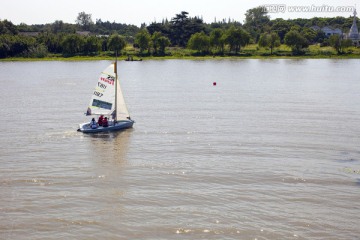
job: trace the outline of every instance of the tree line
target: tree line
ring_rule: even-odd
[[[345,18],[341,17],[328,18],[294,19],[286,20],[279,18],[271,20],[262,7],[246,10],[244,24],[231,19],[214,20],[211,24],[205,23],[201,17],[190,17],[188,12],[183,11],[175,15],[169,22],[166,18],[160,22],[154,22],[148,25],[144,24],[140,27],[97,19],[94,23],[91,15],[84,12],[79,13],[75,24],[66,23],[59,21],[50,24],[38,25],[29,25],[23,24],[15,25],[10,21],[6,20],[0,21],[0,58],[13,57],[45,57],[51,54],[59,54],[64,56],[85,55],[95,55],[115,49],[126,54],[125,47],[130,44],[137,49],[140,55],[146,55],[163,56],[167,54],[166,49],[170,47],[187,48],[195,50],[195,55],[236,55],[240,53],[243,47],[249,44],[254,44],[269,49],[271,55],[280,44],[285,44],[292,48],[293,55],[304,54],[307,47],[311,44],[319,43],[323,46],[332,46],[341,54],[347,46],[351,46],[351,41],[342,39],[341,36],[335,35],[327,37],[324,32],[310,28],[314,26],[331,26],[335,28],[340,28],[344,33],[350,29],[352,22],[352,17]],[[90,33],[90,35],[80,35],[82,33]]]

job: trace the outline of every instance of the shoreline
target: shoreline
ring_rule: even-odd
[[[270,56],[263,56],[259,55],[247,56],[166,56],[156,57],[152,56],[148,57],[137,57],[143,61],[150,60],[223,60],[228,59],[232,60],[257,59],[360,59],[360,55],[356,54],[352,54],[350,55],[317,55],[293,56],[276,56],[278,55]],[[6,58],[0,59],[0,62],[21,62],[44,61],[93,61],[110,60],[114,60],[114,57],[104,56],[76,56],[72,57],[56,57],[34,58],[16,57]],[[125,61],[127,57],[118,57],[118,61]],[[134,62],[139,62],[135,60]]]

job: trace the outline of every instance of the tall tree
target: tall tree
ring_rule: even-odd
[[[269,33],[265,33],[260,36],[258,43],[260,47],[269,47],[271,51],[271,56],[273,53],[273,49],[276,47],[280,46],[280,38],[277,33],[273,32]]]
[[[299,55],[304,53],[303,48],[307,48],[308,47],[308,43],[305,37],[302,36],[298,31],[292,30],[285,35],[284,41],[285,39],[285,44],[292,48],[292,51],[294,55]]]
[[[144,29],[140,30],[135,36],[135,43],[139,46],[140,50],[140,53],[143,53],[144,50],[148,49],[148,53],[149,52],[150,46],[151,36],[145,27]]]
[[[166,36],[161,36],[158,40],[159,50],[159,54],[161,55],[165,55],[165,51],[166,47],[170,46],[171,42],[170,42],[169,38],[165,37]]]
[[[110,36],[108,43],[108,47],[109,49],[119,53],[125,48],[126,44],[126,43],[123,37],[117,34],[114,34]]]
[[[210,44],[214,49],[215,47],[215,51],[217,51],[222,54],[224,53],[225,40],[224,35],[224,31],[221,29],[215,29],[211,32],[210,37]]]
[[[272,21],[271,31],[276,32],[279,36],[280,38],[280,42],[283,43],[284,41],[285,34],[290,31],[291,28],[293,24],[290,22],[282,19],[282,18],[278,18]]]
[[[172,18],[171,22],[170,23],[170,33],[169,37],[172,43],[172,44],[177,45],[181,47],[185,47],[186,46],[188,41],[193,34],[198,32],[205,31],[205,26],[202,19],[197,17],[191,18],[188,17],[188,12],[183,11],[179,14],[176,14],[176,17]]]
[[[241,49],[241,47],[243,47],[247,45],[250,41],[250,37],[249,33],[241,28],[238,28],[232,27],[226,31],[225,41],[229,44],[230,50],[231,51],[229,52],[234,51],[236,55]]]
[[[171,21],[171,42],[176,45],[184,47],[186,45],[188,38],[186,31],[186,29],[189,24],[188,12],[184,11],[183,10],[180,14],[176,14],[176,15]]]
[[[195,50],[196,50],[199,52],[205,53],[209,51],[210,43],[210,38],[203,32],[199,33],[196,33],[191,36],[188,42],[188,48]]]
[[[81,26],[83,30],[88,30],[86,31],[90,30],[90,26],[94,24],[93,23],[91,16],[92,16],[91,14],[87,14],[84,12],[80,12],[78,15],[77,20],[76,18],[76,23]]]
[[[268,17],[266,10],[262,7],[261,6],[247,10],[245,14],[245,22],[244,27],[250,34],[253,39],[257,42],[261,32],[263,32],[263,30],[269,22],[270,20],[269,15]]]
[[[159,45],[159,40],[161,36],[162,38],[162,34],[161,33],[156,31],[156,32],[153,33],[151,37],[153,49],[154,49],[154,54],[157,54],[157,52]]]
[[[59,20],[56,20],[51,26],[51,31],[54,33],[62,32],[64,28],[64,24],[63,21]]]

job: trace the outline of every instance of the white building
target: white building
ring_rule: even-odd
[[[355,8],[354,13],[354,17],[352,25],[348,34],[346,37],[348,38],[346,39],[351,39],[355,45],[359,46],[360,41],[360,37],[358,29],[356,22],[356,17],[357,13]]]
[[[329,36],[334,35],[336,34],[341,36],[343,34],[341,30],[342,29],[337,28],[333,28],[329,26],[324,26],[326,27],[321,28],[317,26],[315,26],[311,27],[311,28],[316,31],[320,31],[324,32],[327,37],[331,37]]]
[[[324,26],[321,30],[327,35],[325,36],[338,35],[342,35],[342,31],[338,28],[334,28],[327,26],[325,28]]]

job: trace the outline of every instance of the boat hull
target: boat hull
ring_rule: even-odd
[[[122,121],[117,121],[115,125],[114,126],[114,122],[109,122],[109,126],[108,127],[104,127],[100,126],[98,128],[94,129],[93,130],[90,126],[90,123],[84,123],[79,125],[79,127],[78,131],[85,133],[91,133],[108,132],[124,130],[125,129],[130,128],[133,126],[134,122],[133,120],[120,120]]]

